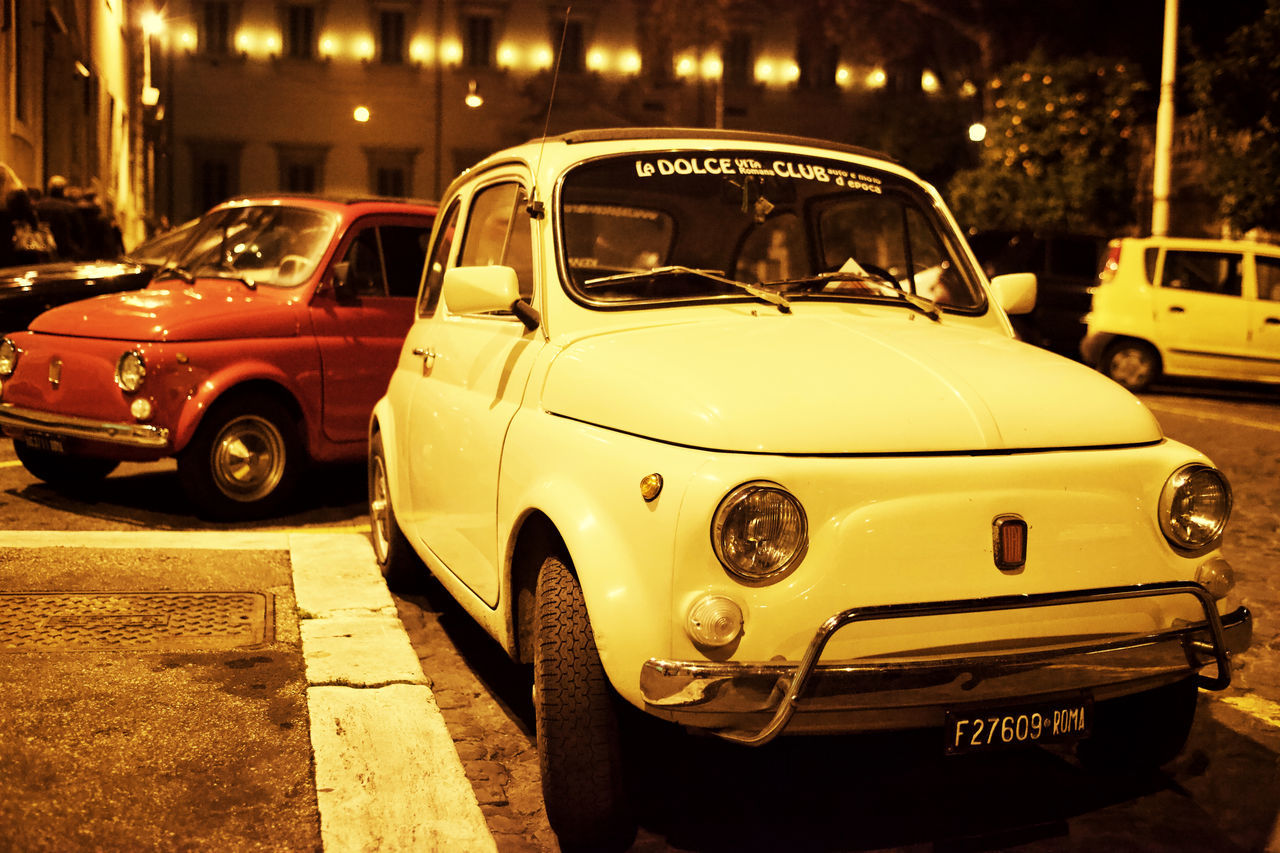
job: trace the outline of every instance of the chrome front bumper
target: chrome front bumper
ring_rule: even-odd
[[[769,742],[795,721],[797,730],[840,731],[941,726],[946,708],[987,701],[1014,703],[1056,693],[1087,690],[1097,699],[1105,699],[1194,675],[1201,687],[1219,691],[1230,683],[1230,656],[1249,647],[1253,618],[1244,606],[1221,618],[1211,595],[1197,583],[1174,582],[1058,593],[853,608],[832,616],[818,629],[800,662],[725,663],[650,659],[642,668],[640,688],[650,713],[713,731],[724,738],[754,745]],[[1084,638],[994,651],[945,653],[918,658],[859,659],[819,664],[822,651],[836,631],[858,622],[1081,604],[1169,595],[1191,595],[1200,602],[1205,620],[1143,634]],[[1200,667],[1216,663],[1215,676],[1200,675]]]
[[[113,423],[87,418],[69,416],[18,407],[8,403],[0,403],[0,427],[8,436],[21,439],[27,431],[53,437],[79,439],[146,449],[166,449],[169,445],[169,429],[152,425],[133,423]]]

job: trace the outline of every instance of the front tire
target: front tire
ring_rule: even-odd
[[[119,465],[118,460],[61,454],[35,448],[20,439],[14,439],[13,444],[16,456],[28,472],[38,479],[54,487],[68,487],[81,486],[104,479]]]
[[[537,741],[544,799],[549,821],[564,848],[602,848],[626,844],[628,836],[634,830],[625,802],[617,701],[601,664],[581,587],[569,568],[556,556],[545,559],[537,580],[535,598],[534,700]]]
[[[1136,393],[1145,389],[1158,377],[1161,371],[1159,355],[1149,344],[1134,340],[1122,340],[1112,344],[1106,351],[1102,363],[1103,372],[1109,377],[1129,390]]]
[[[178,457],[179,473],[188,496],[203,515],[220,520],[246,520],[266,517],[278,513],[292,495],[304,463],[296,422],[284,406],[269,396],[254,393],[216,405],[207,415],[189,445]]]
[[[1174,759],[1182,750],[1189,736],[1196,712],[1198,688],[1194,677],[1148,691],[1100,703],[1096,709],[1093,733],[1077,745],[1077,755],[1085,768],[1100,773],[1140,774],[1154,770]]]
[[[420,584],[424,567],[404,535],[396,519],[391,500],[385,454],[381,433],[375,433],[371,441],[368,468],[368,494],[372,544],[377,562],[389,589],[394,592],[414,591]]]

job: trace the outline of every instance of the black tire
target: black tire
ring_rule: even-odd
[[[387,476],[385,454],[381,433],[374,433],[371,441],[368,468],[368,495],[372,542],[377,562],[389,589],[394,592],[417,592],[422,586],[424,567],[401,530],[394,514]]]
[[[1097,705],[1092,735],[1077,745],[1077,755],[1083,766],[1092,771],[1107,774],[1141,774],[1155,770],[1175,758],[1182,750],[1189,736],[1196,712],[1198,688],[1194,679],[1188,678],[1147,692],[1103,702]]]
[[[248,520],[266,517],[278,513],[292,495],[305,462],[296,422],[284,405],[273,398],[262,394],[249,394],[219,403],[206,415],[192,440],[178,457],[178,468],[184,490],[202,515],[219,520]]]
[[[1161,373],[1160,356],[1153,347],[1144,342],[1133,340],[1121,340],[1110,345],[1105,352],[1101,364],[1103,373],[1132,392],[1139,392],[1147,388]]]
[[[57,487],[84,485],[102,480],[118,467],[119,460],[61,454],[35,448],[21,440],[14,440],[13,444],[16,456],[28,472],[45,483]]]
[[[548,819],[563,848],[625,848],[635,831],[626,806],[617,702],[598,655],[582,591],[574,575],[560,559],[551,556],[544,561],[537,580],[535,598],[534,703],[543,795]]]

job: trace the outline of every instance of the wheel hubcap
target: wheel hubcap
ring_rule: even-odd
[[[214,444],[212,459],[212,471],[214,483],[223,494],[234,500],[247,502],[261,499],[272,492],[282,480],[286,462],[286,451],[283,436],[273,423],[259,416],[247,415],[232,421],[225,426]]]
[[[370,512],[375,551],[380,562],[385,561],[390,537],[390,521],[388,493],[384,463],[381,457],[375,456],[373,460],[373,476],[370,500]]]
[[[1112,360],[1112,376],[1122,383],[1130,386],[1140,384],[1149,378],[1151,367],[1148,360],[1143,353],[1136,350],[1127,349],[1116,353]]]

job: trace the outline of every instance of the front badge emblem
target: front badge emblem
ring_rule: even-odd
[[[1007,514],[998,516],[993,521],[993,542],[995,565],[1002,571],[1012,571],[1022,569],[1026,563],[1028,527],[1024,519],[1017,515]]]
[[[60,383],[62,370],[62,363],[60,359],[54,358],[49,362],[48,371],[48,380],[52,388],[57,389]]]

